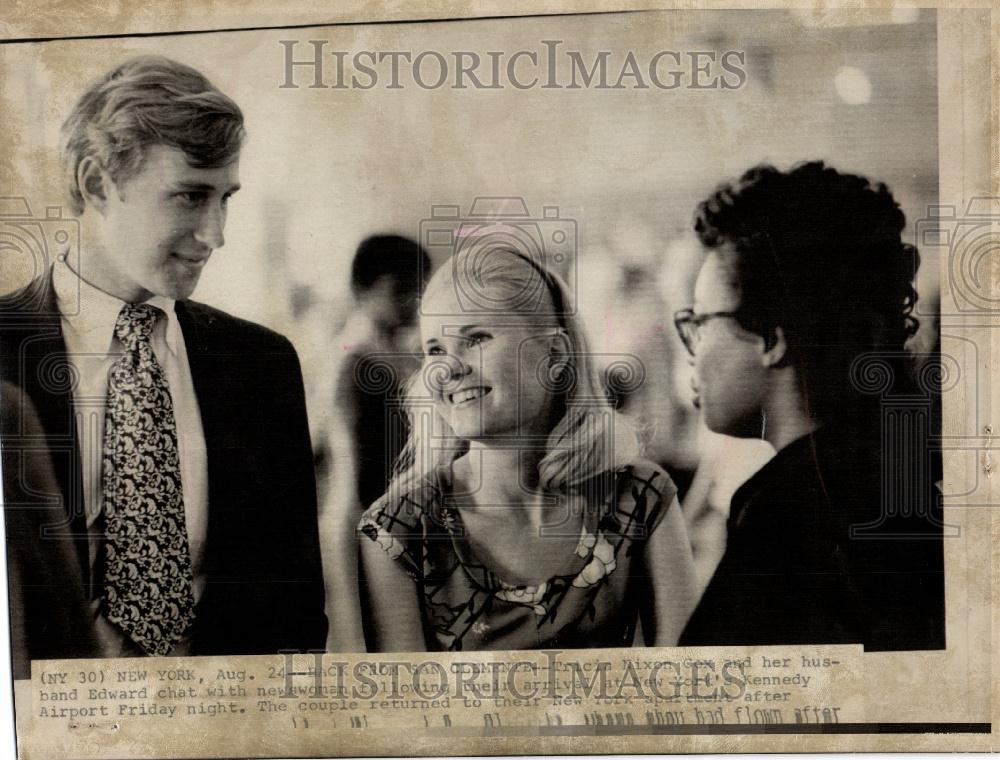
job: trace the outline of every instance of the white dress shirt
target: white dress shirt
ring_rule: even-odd
[[[73,399],[82,469],[84,503],[89,537],[90,583],[96,631],[105,657],[141,656],[142,650],[100,612],[101,589],[94,589],[94,572],[104,541],[102,513],[102,474],[103,434],[109,369],[124,350],[114,331],[118,315],[125,302],[98,289],[78,277],[65,262],[59,261],[53,269],[53,284],[59,308],[68,361],[74,372]],[[175,417],[186,526],[193,571],[195,601],[199,600],[204,590],[203,564],[208,512],[208,482],[206,446],[183,334],[175,312],[175,301],[157,295],[147,302],[167,315],[158,319],[152,338],[152,349],[167,379]],[[187,654],[190,643],[186,636],[170,654],[175,655]]]

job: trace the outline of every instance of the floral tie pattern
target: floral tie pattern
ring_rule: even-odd
[[[156,320],[164,312],[147,304],[128,304],[120,311],[114,330],[125,351],[110,369],[103,449],[103,506],[106,523],[104,588],[104,614],[150,655],[167,655],[194,620],[193,578],[185,521],[176,425],[167,379],[154,354],[151,339]]]

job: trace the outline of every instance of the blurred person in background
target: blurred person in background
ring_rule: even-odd
[[[432,268],[430,257],[416,241],[397,235],[374,235],[363,240],[356,251],[351,268],[351,290],[355,308],[333,345],[340,351],[333,373],[333,401],[325,450],[327,476],[320,482],[321,504],[320,527],[327,592],[327,614],[331,622],[328,640],[328,651],[365,651],[358,597],[358,563],[356,526],[364,509],[374,503],[387,489],[392,469],[408,435],[408,424],[401,406],[402,385],[420,366],[416,319],[419,296]]]
[[[911,313],[918,295],[912,285],[920,259],[914,247],[901,241],[905,218],[886,186],[813,162],[783,173],[769,166],[755,166],[734,183],[722,187],[698,207],[695,229],[707,253],[695,283],[693,307],[675,315],[678,330],[692,356],[696,401],[710,430],[732,436],[766,439],[778,453],[733,496],[725,554],[679,642],[683,645],[863,644],[867,650],[935,649],[944,647],[943,559],[940,502],[926,429],[913,425],[914,437],[883,443],[881,396],[864,394],[865,386],[854,374],[867,353],[878,354],[883,393],[913,400],[921,396],[904,345],[917,328]],[[885,505],[896,487],[908,496],[907,505],[895,514]],[[885,472],[909,474],[907,482],[884,482]]]
[[[695,602],[691,553],[673,482],[661,468],[639,457],[635,434],[610,408],[565,282],[527,255],[500,247],[480,252],[474,247],[457,252],[436,274],[425,292],[420,327],[427,365],[407,387],[411,434],[389,490],[360,520],[367,636],[372,651],[567,648],[674,644]]]
[[[647,457],[668,471],[677,486],[682,504],[697,466],[698,415],[674,380],[678,367],[686,367],[686,353],[676,335],[669,317],[675,309],[669,311],[657,286],[657,273],[651,264],[638,261],[625,261],[618,265],[612,294],[606,301],[605,331],[609,366],[605,370],[606,382],[616,406],[637,428]],[[625,372],[623,368],[638,364],[638,372]]]

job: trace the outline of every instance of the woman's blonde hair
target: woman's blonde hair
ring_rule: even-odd
[[[556,407],[562,414],[544,440],[545,453],[538,466],[539,483],[547,492],[561,492],[635,459],[639,454],[638,440],[630,424],[612,408],[590,350],[582,321],[574,312],[570,290],[563,279],[528,255],[508,248],[462,249],[437,271],[424,291],[421,313],[425,313],[429,295],[451,288],[462,312],[498,318],[514,315],[535,315],[548,326],[558,327],[568,343],[565,362],[559,362],[557,370],[539,368],[539,380],[557,399]],[[428,356],[423,367],[405,384],[404,405],[410,425],[409,436],[395,465],[389,493],[401,495],[439,468],[448,465],[468,450],[468,442],[461,440],[435,410],[426,391],[433,374],[440,378],[452,369]]]

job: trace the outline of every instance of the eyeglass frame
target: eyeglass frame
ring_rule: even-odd
[[[698,338],[697,330],[705,323],[716,318],[727,318],[738,319],[742,314],[737,311],[721,311],[698,314],[691,308],[685,308],[675,312],[673,316],[675,327],[683,344],[689,355],[695,356],[695,348]]]

